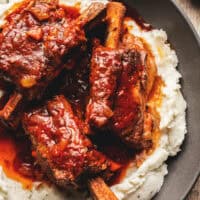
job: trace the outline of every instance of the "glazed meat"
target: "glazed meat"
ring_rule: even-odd
[[[150,137],[145,137],[145,132],[148,131],[147,128],[152,129],[153,124],[152,120],[150,113],[146,113],[146,106],[147,100],[155,79],[156,71],[154,59],[145,47],[143,43],[140,39],[128,34],[123,37],[123,48],[129,49],[123,56],[123,68],[120,80],[116,98],[114,104],[115,104],[114,113],[112,120],[112,124],[114,132],[130,147],[139,149],[142,148],[147,148],[151,146],[152,142]]]
[[[84,178],[94,177],[92,176],[100,175],[106,179],[110,177],[115,170],[120,166],[107,159],[103,154],[97,151],[95,147],[87,137],[82,132],[81,124],[73,112],[71,106],[63,96],[57,96],[52,100],[47,102],[45,106],[35,110],[26,114],[23,121],[24,128],[30,137],[36,152],[38,162],[40,163],[44,171],[54,182],[63,187],[66,187],[70,185],[76,186],[82,182]]]
[[[106,51],[107,48],[99,47],[94,55],[98,55],[98,70],[92,69],[92,72],[90,76],[90,82],[94,82],[90,92],[93,98],[89,103],[87,107],[87,113],[90,117],[90,125],[96,124],[94,125],[100,128],[107,123],[107,127],[114,131],[121,139],[125,143],[132,148],[137,148],[137,149],[150,147],[151,143],[151,138],[145,138],[144,128],[146,116],[149,118],[149,114],[147,115],[145,113],[147,99],[150,88],[150,80],[147,84],[148,71],[147,66],[147,55],[146,51],[139,49],[117,48],[119,49]],[[120,75],[118,76],[112,71],[108,70],[115,70],[117,72],[121,71]],[[109,63],[112,68],[106,67],[105,62]],[[116,77],[118,77],[118,87],[116,89]],[[114,100],[109,98],[115,96]],[[97,66],[92,64],[93,67]],[[101,68],[101,63],[103,63]]]
[[[90,82],[91,86],[90,93],[90,100],[87,107],[86,114],[86,120],[90,123],[91,127],[100,128],[104,127],[109,121],[109,119],[114,115],[112,110],[113,106],[113,100],[117,86],[117,82],[121,71],[121,60],[122,52],[117,49],[120,38],[123,19],[125,12],[125,8],[121,3],[113,2],[108,4],[107,8],[108,34],[105,43],[105,47],[97,44],[96,43],[92,54],[91,65]]]
[[[143,58],[145,61],[145,66],[143,71],[144,75],[142,80],[144,87],[144,91],[143,96],[146,103],[148,98],[148,97],[152,89],[156,75],[157,75],[157,70],[154,57],[152,54],[151,50],[149,48],[148,44],[142,39],[131,34],[127,33],[123,35],[123,40],[121,46],[123,48],[128,49],[132,49],[139,52],[143,53],[144,57],[146,53],[146,58],[147,59]]]
[[[39,99],[41,98],[46,87],[62,70],[66,64],[67,57],[76,47],[76,53],[78,53],[78,49],[85,45],[86,39],[84,29],[85,25],[95,18],[106,7],[100,3],[93,3],[81,16],[75,9],[71,13],[70,9],[67,10],[59,6],[57,0],[37,0],[33,1],[31,0],[24,3],[17,9],[6,17],[7,23],[2,28],[0,35],[0,72],[6,81],[12,82],[16,87],[16,92],[20,94],[16,97],[20,96],[28,100]],[[4,110],[14,111],[14,107],[7,103],[5,109],[0,112],[2,118],[6,121],[9,116],[12,112],[5,115]],[[7,107],[13,107],[9,110]],[[15,102],[19,101],[19,97],[16,101]],[[12,99],[16,96],[15,94]]]
[[[125,13],[125,9],[121,3],[112,2],[108,4],[107,10],[108,32],[104,47],[95,43],[91,61],[90,84],[90,99],[86,111],[86,120],[92,128],[101,129],[105,127],[109,129],[109,128],[119,136],[123,142],[127,144],[129,147],[138,149],[151,147],[151,137],[145,132],[152,132],[146,128],[152,129],[153,124],[150,113],[146,113],[146,105],[150,91],[153,85],[156,73],[156,69],[153,57],[148,49],[148,46],[139,38],[132,35],[127,32],[125,26],[122,30],[123,18]],[[121,42],[120,38],[122,31],[124,33]]]
[[[142,56],[141,53],[133,50],[131,50],[124,53],[123,58],[123,69],[117,94],[115,101],[115,105],[113,119],[113,124],[114,130],[123,141],[129,145],[133,147],[137,146],[138,143],[142,142],[141,137],[143,130],[143,123],[144,123],[143,119],[144,105],[142,101],[144,100],[140,95],[142,88],[137,87],[143,87],[141,80],[145,74],[143,72],[145,65],[145,55]]]
[[[4,77],[12,82],[17,86],[17,90],[25,95],[29,99],[35,98],[42,93],[42,90],[48,82],[56,76],[62,68],[60,65],[61,63],[61,59],[55,58],[55,60],[52,56],[54,49],[48,49],[49,44],[50,42],[48,38],[52,38],[52,41],[56,41],[57,37],[55,28],[62,28],[62,34],[64,34],[64,25],[66,29],[70,25],[67,19],[62,22],[60,22],[62,18],[66,18],[65,10],[59,9],[56,1],[30,1],[28,5],[23,5],[24,9],[20,9],[20,11],[14,13],[7,17],[7,22],[4,26],[0,36],[1,45],[0,46],[0,70]],[[75,41],[82,43],[85,41],[84,32],[79,30],[78,34],[81,37],[76,38],[75,34],[72,34],[76,40],[68,40],[65,44],[63,38],[61,38],[60,46],[65,48],[65,53],[74,46]],[[61,56],[61,51],[57,46],[57,51]],[[35,91],[37,87],[40,91]],[[51,31],[52,28],[55,31]]]
[[[117,77],[119,76],[121,69],[121,55],[119,51],[111,49],[104,47],[99,47],[94,50],[91,62],[91,66],[90,83],[92,83],[90,94],[91,99],[87,107],[87,118],[91,126],[100,127],[104,126],[107,122],[113,115],[112,106],[113,100],[113,96],[116,89]]]
[[[80,15],[78,8],[59,5],[59,0],[25,0],[8,12],[5,23],[0,29],[0,81],[9,85],[3,95],[0,107],[0,119],[7,125],[13,128],[19,128],[14,133],[22,132],[31,143],[33,159],[52,182],[64,188],[74,187],[80,189],[87,187],[95,199],[117,200],[117,198],[106,185],[104,181],[111,184],[115,183],[125,174],[122,170],[134,162],[138,163],[138,155],[142,154],[154,146],[154,139],[158,135],[153,135],[157,130],[159,117],[151,104],[152,89],[156,73],[154,58],[148,46],[143,39],[129,34],[129,28],[125,18],[126,8],[121,2],[108,2],[107,4],[94,2]],[[105,14],[106,10],[106,19],[101,16]]]

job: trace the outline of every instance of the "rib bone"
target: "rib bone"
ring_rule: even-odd
[[[122,26],[123,20],[126,10],[125,6],[121,3],[117,2],[110,2],[112,3],[108,3],[107,12],[108,29],[108,33],[107,38],[105,44],[106,47],[115,48],[119,47],[118,46],[118,45],[122,31]]]
[[[117,83],[118,78],[121,72],[121,57],[124,52],[117,49],[122,29],[123,18],[125,14],[125,7],[120,3],[112,2],[108,4],[107,12],[108,28],[108,35],[106,40],[105,47],[100,45],[94,48],[91,61],[91,68],[90,81],[91,85],[90,96],[91,97],[87,108],[86,116],[87,120],[92,127],[101,128],[105,126],[110,118],[113,116],[112,105],[113,107],[113,97],[116,89]]]
[[[3,108],[4,109],[0,110],[0,117],[4,124],[9,125],[11,127],[15,127],[16,123],[18,123],[19,120],[18,119],[14,119],[15,117],[13,115],[14,112],[19,106],[22,102],[22,95],[20,93],[14,92],[10,97],[6,104]],[[11,117],[14,117],[12,121],[11,118]]]
[[[118,199],[115,195],[105,183],[101,178],[95,178],[97,179],[93,179],[89,181],[89,187],[91,194],[94,199],[95,200],[118,200]]]

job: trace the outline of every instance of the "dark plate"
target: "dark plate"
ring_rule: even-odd
[[[185,141],[182,147],[182,152],[178,154],[178,156],[169,160],[169,174],[165,177],[164,184],[161,190],[155,198],[157,200],[180,200],[184,199],[195,182],[200,172],[200,105],[199,107],[200,101],[200,40],[197,35],[188,19],[185,15],[176,5],[174,1],[160,0],[124,0],[123,2],[127,3],[131,7],[135,7],[144,19],[155,27],[164,29],[167,32],[170,42],[177,53],[180,63],[178,67],[183,77],[181,81],[183,94],[188,104],[187,117],[187,125],[188,133]]]
[[[182,150],[176,157],[169,160],[168,163],[169,174],[165,177],[164,184],[161,190],[155,198],[155,200],[181,200],[185,198],[194,183],[200,172],[200,96],[200,40],[184,13],[176,6],[173,0],[126,0],[122,0],[132,7],[137,9],[144,19],[155,27],[164,29],[168,34],[169,40],[173,47],[176,51],[179,59],[179,70],[183,76],[182,83],[182,90],[188,105],[187,116],[187,125],[188,133],[184,143],[182,146]]]

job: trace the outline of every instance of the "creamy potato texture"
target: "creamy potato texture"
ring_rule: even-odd
[[[129,167],[125,178],[118,184],[111,187],[111,188],[119,199],[123,199],[130,200],[134,199],[139,200],[147,200],[152,198],[160,189],[164,181],[164,177],[167,173],[167,166],[165,162],[169,156],[175,156],[180,151],[180,147],[184,139],[186,131],[186,124],[185,117],[186,103],[180,91],[181,86],[179,82],[181,76],[177,69],[178,59],[174,50],[172,50],[167,42],[167,36],[166,31],[154,29],[150,31],[142,30],[134,21],[129,19],[126,22],[130,28],[130,32],[135,35],[142,38],[149,46],[155,58],[156,66],[157,64],[158,75],[162,78],[164,85],[162,88],[163,98],[161,106],[157,108],[157,112],[160,114],[161,120],[160,124],[161,136],[156,150],[144,161],[140,167]],[[0,167],[0,200],[22,200],[20,199],[34,200],[38,199],[45,200],[77,200],[85,199],[84,194],[80,194],[72,191],[62,192],[53,186],[48,186],[44,184],[38,188],[36,187],[41,183],[35,183],[31,190],[27,190],[23,189],[21,184],[6,177],[2,169]],[[68,5],[73,5],[79,3],[81,6],[81,10],[87,7],[92,1],[86,0],[82,1],[74,0],[62,0],[61,2]],[[12,0],[12,3],[0,5],[1,25],[3,22],[4,12],[14,3],[18,0]]]

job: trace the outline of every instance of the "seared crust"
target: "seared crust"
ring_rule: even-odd
[[[79,121],[73,113],[71,106],[63,96],[57,96],[52,100],[47,102],[45,106],[28,113],[24,117],[23,124],[27,134],[29,134],[37,154],[37,158],[39,163],[43,168],[44,171],[54,182],[63,187],[68,187],[70,184],[76,187],[82,183],[86,178],[86,180],[96,175],[101,175],[107,179],[112,175],[112,170],[116,170],[120,167],[109,160],[101,153],[97,151],[95,147],[85,135],[81,133],[79,126]]]
[[[105,47],[99,45],[98,47],[95,46],[93,50],[91,62],[91,66],[90,81],[91,86],[90,95],[90,100],[86,110],[86,118],[90,125],[94,128],[105,128],[113,114],[113,99],[115,95],[117,84],[121,71],[122,67],[121,58],[123,52],[117,49],[120,41],[120,37],[122,33],[122,27],[124,15],[126,10],[122,3],[114,2],[110,2],[107,6],[107,12],[106,16],[107,24],[107,35],[105,43]]]
[[[143,88],[141,85],[142,79],[144,75],[145,60],[145,56],[138,52],[134,50],[128,50],[123,55],[123,68],[121,76],[117,93],[114,104],[115,105],[114,110],[114,114],[112,119],[112,123],[114,131],[121,139],[123,141],[129,146],[133,148],[139,148],[141,142],[142,144],[141,136],[143,132],[143,125],[144,121],[143,119],[144,105],[143,92],[144,94]]]
[[[122,73],[118,88],[117,95],[115,99],[114,104],[115,105],[113,119],[112,123],[113,129],[117,134],[129,147],[139,149],[144,148],[144,149],[152,147],[152,138],[147,138],[145,137],[147,118],[148,115],[148,121],[150,120],[153,127],[153,117],[149,117],[150,115],[146,110],[146,104],[156,76],[156,67],[153,56],[148,49],[148,46],[139,38],[127,33],[123,37],[121,47],[127,49],[127,53],[123,57],[123,66]],[[151,129],[147,131],[152,131],[151,126],[147,126]]]
[[[121,61],[122,53],[121,51],[105,47],[100,46],[94,49],[91,61],[91,65],[90,82],[91,86],[90,93],[90,100],[87,106],[86,114],[86,118],[89,123],[92,127],[101,128],[108,124],[109,120],[113,115],[112,107],[113,103],[113,100],[117,86],[117,81],[121,72]]]
[[[25,99],[24,103],[28,101],[41,99],[46,88],[61,72],[64,68],[67,59],[72,50],[84,47],[86,42],[85,31],[85,27],[88,23],[99,15],[105,9],[105,5],[101,3],[93,3],[79,16],[78,10],[70,16],[66,11],[66,10],[59,6],[59,2],[56,0],[30,0],[19,6],[14,12],[7,16],[7,20],[0,33],[0,73],[5,80],[11,82],[15,87],[16,92]],[[9,120],[17,108],[17,104],[14,106],[8,101],[6,108],[2,110],[0,116],[4,122],[7,122],[7,124],[12,125]],[[2,113],[12,106],[12,110],[7,114]],[[16,97],[15,102],[19,102]],[[12,97],[12,102],[15,97]]]

